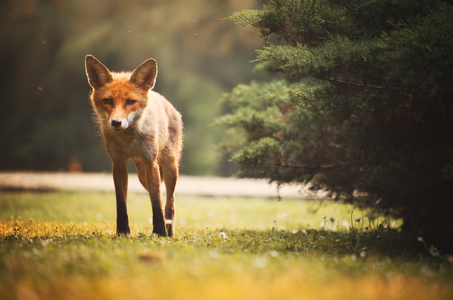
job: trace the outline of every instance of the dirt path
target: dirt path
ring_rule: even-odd
[[[114,191],[112,175],[107,173],[43,173],[21,172],[0,172],[0,190],[73,190],[96,191]],[[203,196],[220,197],[224,196],[231,197],[258,197],[273,198],[277,197],[277,184],[269,185],[266,180],[243,179],[211,177],[180,176],[176,189],[176,194],[183,195]],[[315,193],[308,191],[308,188],[295,185],[286,185],[281,187],[279,193],[282,198],[303,198],[322,197],[326,195],[321,192]],[[129,179],[129,191],[134,192],[145,192],[144,188],[140,184],[135,174],[130,174]]]

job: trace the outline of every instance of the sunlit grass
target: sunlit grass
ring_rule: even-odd
[[[177,229],[175,238],[162,238],[152,235],[151,210],[148,198],[145,194],[130,194],[128,203],[133,234],[127,237],[116,237],[114,195],[110,193],[0,193],[0,299],[275,299],[450,299],[453,294],[453,268],[448,255],[433,257],[426,254],[420,242],[408,240],[398,231],[399,221],[386,218],[350,206],[317,201],[244,199],[179,197],[177,205]]]

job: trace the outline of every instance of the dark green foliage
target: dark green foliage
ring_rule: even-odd
[[[234,112],[223,119],[224,123],[231,126],[235,133],[229,143],[234,159],[240,164],[239,176],[267,178],[280,183],[291,182],[310,182],[316,188],[325,188],[334,195],[359,200],[354,191],[360,192],[360,200],[382,199],[380,206],[403,217],[406,227],[425,237],[438,245],[453,247],[453,227],[449,222],[453,204],[453,34],[453,7],[446,1],[346,1],[336,0],[302,1],[272,0],[260,10],[249,10],[233,14],[232,19],[239,24],[254,26],[264,37],[267,45],[257,52],[257,67],[280,75],[284,80],[238,87],[225,97]]]

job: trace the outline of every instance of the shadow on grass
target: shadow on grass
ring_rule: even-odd
[[[231,237],[232,243],[225,243],[229,246],[235,246],[243,250],[254,252],[263,252],[275,250],[286,253],[297,253],[305,255],[334,255],[339,256],[350,255],[353,257],[362,257],[366,255],[385,256],[397,258],[412,259],[418,259],[422,256],[428,255],[428,249],[423,242],[396,229],[382,229],[362,231],[337,232],[326,230],[315,230],[295,229],[291,231],[257,231],[253,230],[241,231],[226,231],[226,235]]]

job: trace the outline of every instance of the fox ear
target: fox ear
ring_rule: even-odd
[[[136,85],[140,88],[146,91],[153,88],[155,84],[156,79],[158,70],[156,60],[150,58],[144,62],[134,70],[131,76],[130,82]]]
[[[89,83],[92,88],[96,89],[103,86],[108,83],[112,81],[113,79],[109,70],[109,69],[93,56],[91,55],[87,55],[85,61],[86,72]]]

